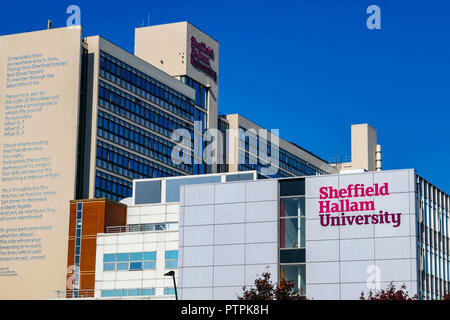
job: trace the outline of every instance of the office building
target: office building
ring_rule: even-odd
[[[412,169],[408,169],[272,179],[258,179],[257,171],[249,172],[138,180],[134,181],[133,197],[122,200],[128,205],[126,225],[111,226],[97,236],[95,256],[95,286],[88,292],[95,292],[89,297],[99,299],[175,299],[172,279],[164,275],[169,271],[175,271],[179,299],[192,300],[235,299],[265,271],[271,272],[272,281],[289,280],[309,298],[316,299],[350,300],[359,299],[361,292],[386,288],[392,281],[398,288],[404,284],[411,295],[418,294],[419,299],[441,299],[449,291],[450,279],[448,254],[450,213],[450,197],[421,177]],[[92,259],[93,254],[81,249],[81,260],[85,254]],[[72,291],[68,289],[66,297],[73,297]]]

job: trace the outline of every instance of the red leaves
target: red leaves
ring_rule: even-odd
[[[299,290],[294,290],[295,285],[294,282],[282,279],[279,284],[273,284],[270,278],[270,272],[264,272],[261,278],[256,279],[254,283],[254,287],[247,289],[247,287],[243,287],[243,296],[238,296],[238,300],[308,300]]]
[[[364,295],[364,292],[361,292],[360,300],[417,300],[417,295],[410,297],[407,291],[406,290],[406,286],[404,283],[399,290],[396,289],[394,284],[391,282],[388,286],[386,290],[382,289],[374,293],[371,289],[369,292],[367,299]]]

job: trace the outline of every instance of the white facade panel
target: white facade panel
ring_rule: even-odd
[[[214,264],[219,266],[222,265],[245,265],[245,247],[244,243],[239,245],[218,245],[214,246]]]
[[[215,217],[214,218],[216,224],[240,223],[245,222],[246,208],[244,203],[233,203],[229,204],[219,204],[214,206],[215,213],[214,217],[211,213],[211,218]]]
[[[339,242],[332,240],[325,240],[321,241],[313,241],[309,243],[308,250],[306,250],[306,263],[313,262],[336,261],[339,261],[340,252],[339,247]]]
[[[209,266],[213,265],[214,255],[213,251],[214,247],[212,246],[201,246],[197,247],[185,247],[183,251],[185,256],[183,263],[184,268],[185,267],[202,266],[209,265]]]
[[[214,204],[214,189],[209,185],[187,185],[180,187],[180,191],[184,189],[184,206],[188,206],[209,205]]]
[[[307,284],[318,284],[333,283],[338,284],[340,277],[339,271],[340,267],[339,266],[339,262],[312,262],[307,264],[307,272],[306,270],[307,278]],[[321,297],[316,297],[319,299]]]
[[[183,272],[183,281],[181,285],[184,289],[188,288],[192,288],[213,287],[213,280],[214,276],[213,267],[192,267],[188,268],[184,266],[182,270]]]
[[[216,300],[228,300],[233,298],[233,296],[235,300],[238,296],[242,296],[242,287],[238,286],[234,287],[226,286],[228,287],[214,287],[213,294],[213,299]]]
[[[196,246],[209,245],[213,245],[214,235],[213,225],[207,226],[200,226],[184,227],[183,230],[184,233],[183,238],[183,242],[185,246]]]
[[[245,243],[251,243],[270,242],[272,243],[277,242],[278,230],[278,224],[275,220],[275,222],[270,222],[248,223],[245,226]]]
[[[278,201],[262,201],[260,202],[250,202],[245,204],[246,222],[252,222],[273,221],[277,221],[278,217]]]
[[[370,280],[373,273],[374,260],[362,260],[360,261],[341,261],[340,266],[340,283],[354,283],[356,282],[365,283]]]
[[[369,238],[367,239],[342,239],[340,242],[340,261],[359,260],[367,260],[371,259],[373,261],[375,257],[375,243],[373,238]]]
[[[235,183],[231,184],[218,184],[214,186],[215,190],[215,203],[217,204],[224,203],[228,203],[245,202],[245,183]]]
[[[310,299],[319,300],[338,300],[340,297],[340,289],[339,284],[308,284],[307,283],[305,295]]]
[[[278,263],[278,243],[264,243],[260,244],[246,244],[246,264],[271,264]]]
[[[218,266],[214,267],[214,287],[233,286],[238,286],[244,283],[245,271],[244,265],[233,265],[231,266]]]
[[[209,225],[213,224],[213,220],[214,216],[210,213],[214,210],[214,206],[210,205],[204,206],[190,206],[184,208],[184,226],[201,225]]]
[[[396,238],[375,238],[375,259],[379,260],[384,259],[406,259],[411,257],[411,253],[410,240],[412,240],[408,237],[400,237]]]
[[[264,181],[260,180],[260,181],[245,182],[246,188],[246,202],[263,201],[276,201],[278,198],[278,183],[276,180],[272,180]]]

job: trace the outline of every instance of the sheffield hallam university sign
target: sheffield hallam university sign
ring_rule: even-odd
[[[331,186],[324,186],[319,189],[319,214],[321,226],[326,227],[353,225],[384,224],[391,224],[395,228],[399,227],[401,223],[401,213],[391,213],[376,209],[374,200],[368,200],[368,197],[389,197],[389,183],[380,184],[376,183],[372,186],[367,187],[363,184],[350,184],[345,188],[337,189]],[[378,213],[373,212],[378,210]]]
[[[214,52],[212,48],[206,46],[206,44],[202,42],[198,42],[194,36],[191,36],[191,44],[190,49],[191,47],[190,60],[192,65],[200,70],[210,77],[217,83],[217,72],[212,69],[211,65],[210,60],[214,60]]]

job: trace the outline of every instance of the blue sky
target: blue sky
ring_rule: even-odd
[[[360,0],[224,1],[101,1],[41,1],[2,2],[2,17],[0,21],[0,34],[8,34],[42,29],[46,28],[47,19],[52,19],[55,27],[65,26],[67,5],[78,4],[82,12],[82,23],[85,37],[99,34],[133,53],[135,28],[145,22],[149,12],[151,25],[187,20],[220,41],[219,108],[221,113],[239,113],[266,128],[279,128],[281,137],[291,140],[327,160],[339,156],[350,156],[350,125],[358,123],[368,123],[377,129],[379,142],[383,150],[383,169],[416,168],[418,173],[450,194],[450,128],[450,0],[420,0],[370,1]],[[381,8],[381,30],[368,30],[366,8],[374,3]]]

